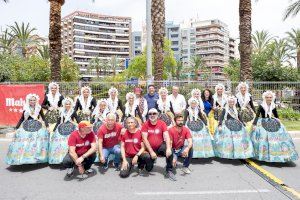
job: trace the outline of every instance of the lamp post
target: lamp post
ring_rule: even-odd
[[[151,0],[146,0],[146,25],[147,45],[146,43],[147,47],[147,85],[151,84],[153,80],[152,75],[152,34],[152,28],[151,11]]]

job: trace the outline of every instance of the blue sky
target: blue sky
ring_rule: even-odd
[[[234,37],[238,37],[238,26],[239,22],[238,11],[238,0],[166,0],[166,20],[171,21],[180,22],[192,18],[198,18],[201,20],[214,19],[218,18],[225,22],[229,26],[230,34]],[[49,27],[49,4],[47,0],[9,0],[8,5],[0,1],[0,28],[4,29],[8,25],[13,24],[14,21],[21,22],[29,22],[32,26],[37,28],[40,35],[47,36]],[[67,0],[62,9],[62,15],[64,16],[76,10],[92,12],[111,15],[127,16],[132,17],[133,25],[133,30],[141,30],[143,21],[145,20],[145,0],[98,0],[94,3],[90,0]],[[285,9],[291,0],[260,0],[257,2],[253,0],[253,30],[259,30],[266,29],[273,35],[281,37],[285,36],[285,32],[291,30],[291,28],[300,28],[300,13],[296,18],[291,18],[283,22],[282,17]]]

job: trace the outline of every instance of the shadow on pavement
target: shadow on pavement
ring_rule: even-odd
[[[231,165],[236,166],[244,165],[244,163],[243,163],[238,159],[231,159],[219,158],[216,157],[212,159],[222,164],[227,164]]]
[[[282,163],[275,163],[260,161],[252,159],[251,160],[261,166],[263,165],[265,166],[277,168],[282,168],[291,167],[295,167],[297,166],[296,163],[292,162]]]
[[[79,182],[83,181],[87,179],[95,176],[96,174],[97,176],[97,172],[94,168],[90,168],[94,171],[93,172],[88,174],[84,173],[83,175],[80,175],[77,169],[74,170],[74,174],[70,177],[69,177],[66,175],[65,174],[64,181],[68,181],[77,180]]]
[[[24,173],[29,172],[36,170],[37,170],[48,167],[48,164],[46,163],[42,164],[29,164],[25,165],[11,166],[7,167],[6,169],[11,172],[20,172]]]

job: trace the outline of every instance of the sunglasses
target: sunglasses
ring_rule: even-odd
[[[149,116],[153,115],[157,115],[157,113],[148,113]]]

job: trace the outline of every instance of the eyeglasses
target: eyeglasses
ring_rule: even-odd
[[[153,115],[157,115],[157,113],[148,113],[149,116]]]

